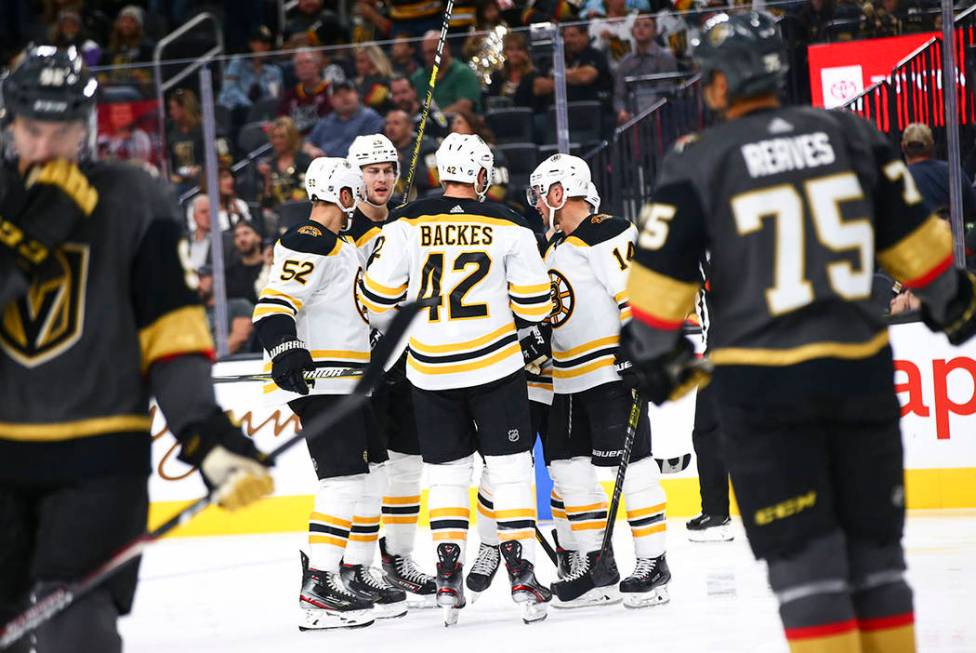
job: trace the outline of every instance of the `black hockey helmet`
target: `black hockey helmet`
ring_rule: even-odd
[[[96,103],[97,81],[88,71],[79,52],[73,47],[60,49],[53,46],[41,45],[28,47],[19,63],[2,79],[2,121],[7,124],[16,115],[47,121],[70,121],[79,120],[87,123],[92,120]]]
[[[722,13],[711,18],[704,25],[701,36],[693,51],[693,56],[700,66],[705,82],[716,71],[722,72],[727,80],[730,100],[777,92],[782,84],[788,68],[785,47],[779,28],[773,17],[763,12],[751,11],[733,15]]]

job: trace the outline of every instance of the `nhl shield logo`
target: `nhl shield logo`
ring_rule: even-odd
[[[65,244],[51,258],[57,267],[57,273],[51,278],[34,282],[25,296],[5,306],[0,317],[0,346],[5,354],[25,367],[32,368],[54,359],[75,345],[81,337],[85,312],[85,299],[90,258],[89,245]]]

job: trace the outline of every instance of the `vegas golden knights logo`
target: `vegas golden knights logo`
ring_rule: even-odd
[[[575,294],[567,278],[562,274],[556,270],[552,269],[549,273],[551,285],[551,291],[554,308],[548,319],[553,328],[559,328],[565,321],[569,319],[573,311],[575,303]]]
[[[43,281],[34,281],[25,296],[4,306],[0,320],[0,346],[5,354],[25,367],[32,368],[54,359],[75,345],[81,337],[85,311],[85,297],[89,267],[90,249],[88,245],[65,244],[51,257],[59,271]]]

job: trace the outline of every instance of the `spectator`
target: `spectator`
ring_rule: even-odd
[[[355,65],[357,75],[354,82],[365,106],[369,107],[381,114],[392,108],[391,92],[389,86],[392,75],[392,68],[388,59],[381,49],[375,44],[369,44],[355,48]]]
[[[297,83],[285,91],[279,109],[279,116],[289,116],[301,131],[332,111],[330,97],[331,83],[322,77],[322,58],[319,52],[305,48],[298,51],[293,55],[293,65]]]
[[[416,48],[409,35],[402,33],[398,33],[394,38],[391,50],[391,62],[393,70],[395,74],[409,79],[420,67],[416,52]]]
[[[607,16],[594,19],[590,22],[590,33],[594,35],[593,47],[606,55],[612,72],[616,72],[618,64],[624,57],[633,52],[635,47],[632,30],[637,14],[628,12],[626,0],[606,0]]]
[[[949,193],[949,162],[934,159],[934,139],[931,129],[923,123],[912,123],[906,127],[902,135],[901,147],[913,179],[929,210],[948,217],[950,204]],[[962,207],[964,220],[968,222],[976,219],[976,193],[968,176],[962,169]]]
[[[152,78],[149,67],[140,67],[131,65],[152,61],[153,46],[143,35],[143,10],[135,5],[128,5],[119,12],[112,30],[107,49],[101,58],[102,65],[110,66],[109,72],[101,72],[98,79],[104,84],[133,84],[139,86],[142,91],[147,92]]]
[[[223,85],[218,98],[218,103],[232,111],[234,116],[233,125],[241,125],[246,121],[248,112],[253,103],[259,100],[279,97],[283,84],[282,72],[276,65],[266,62],[267,54],[272,49],[273,37],[269,28],[261,25],[250,38],[249,45],[251,56],[235,56],[228,64],[224,73]]]
[[[632,98],[625,80],[626,77],[677,72],[677,61],[671,53],[656,43],[656,20],[650,16],[640,16],[634,21],[632,32],[636,51],[620,61],[615,75],[614,106],[618,123],[622,124],[631,119],[633,111],[641,113],[658,99],[658,94],[650,83],[637,83],[633,88]]]
[[[834,0],[809,0],[798,11],[796,15],[800,39],[806,44],[816,43],[827,39],[827,25],[834,17]]]
[[[321,150],[326,156],[337,157],[345,157],[352,142],[356,136],[373,134],[381,132],[384,126],[383,118],[372,109],[361,106],[358,92],[351,82],[346,81],[333,85],[332,105],[335,111],[318,121],[309,138],[310,143]]]
[[[454,0],[453,9],[449,22],[449,35],[459,35],[470,31],[474,26],[476,22],[476,6],[482,6],[492,0]],[[460,38],[450,38],[449,36],[447,43],[455,54],[460,53],[463,42]]]
[[[101,48],[95,41],[90,38],[83,26],[79,12],[73,9],[62,9],[58,14],[56,23],[49,32],[49,40],[52,45],[61,48],[75,47],[81,54],[86,65],[92,67],[98,65],[101,55]]]
[[[444,48],[436,84],[433,93],[433,98],[445,113],[451,113],[461,109],[476,112],[480,111],[481,88],[477,76],[469,67],[454,59],[448,48]],[[431,31],[426,34],[422,42],[422,52],[426,66],[413,74],[411,81],[419,97],[425,96],[431,71],[436,54],[439,32]]]
[[[152,144],[149,135],[137,126],[132,104],[127,102],[107,104],[109,115],[110,135],[99,137],[99,150],[102,155],[117,160],[127,160],[142,164],[148,164],[152,155]]]
[[[590,46],[588,30],[586,24],[575,24],[564,27],[567,95],[567,101],[600,101],[607,104],[613,84],[613,79],[605,56]],[[546,76],[538,76],[534,82],[534,93],[547,98],[547,105],[553,102],[554,82],[551,73]]]
[[[169,98],[167,104],[170,124],[166,136],[167,155],[169,162],[170,180],[179,186],[181,191],[186,189],[187,185],[195,182],[199,176],[203,154],[203,142],[199,104],[195,93],[188,89],[177,89]]]
[[[317,24],[323,21],[323,0],[298,0],[296,11],[286,22],[283,32],[283,36],[286,43],[286,50],[290,47],[297,47],[309,44],[307,40],[307,33],[315,28]]]
[[[247,222],[241,222],[234,226],[233,242],[236,254],[225,267],[225,286],[228,299],[235,298],[245,299],[253,305],[257,303],[257,296],[260,289],[256,287],[257,282],[265,274],[266,262],[263,249],[263,239],[254,224]]]
[[[399,157],[399,166],[400,174],[395,191],[399,196],[405,192],[408,172],[413,153],[416,135],[413,130],[409,114],[399,109],[394,109],[387,113],[384,132],[397,149]],[[436,170],[435,155],[437,147],[433,140],[425,136],[422,142],[415,169],[412,199],[420,192],[425,192],[437,187],[431,184],[431,180],[428,170],[432,168]]]
[[[405,112],[410,118],[414,131],[418,130],[422,114],[422,106],[419,101],[416,90],[409,80],[403,77],[395,76],[390,83],[393,103],[396,108]],[[448,133],[450,124],[448,119],[438,107],[436,102],[432,100],[425,129],[425,135],[435,139],[440,139]]]
[[[419,38],[432,30],[439,30],[445,9],[444,0],[426,0],[422,2],[414,2],[414,0],[386,0],[389,16],[393,25],[387,33],[404,34],[414,38]]]
[[[388,16],[385,3],[380,0],[356,0],[353,10],[353,15],[360,20],[354,22],[353,43],[362,43],[390,38],[393,22]]]
[[[580,12],[581,16],[585,18],[590,19],[611,15],[611,8],[612,0],[586,0]],[[651,2],[648,0],[624,0],[623,4],[626,12],[648,13],[652,10]]]
[[[269,209],[273,209],[282,203],[306,199],[304,184],[304,176],[312,158],[301,150],[302,140],[294,121],[287,117],[279,117],[271,126],[269,135],[274,154],[270,161],[265,161],[258,164],[258,170],[264,181],[260,197],[262,206]]]
[[[192,268],[197,269],[205,265],[210,259],[210,233],[211,227],[209,198],[202,193],[194,197],[190,205],[189,226],[190,233],[189,258]]]
[[[491,147],[494,158],[494,167],[492,173],[492,182],[486,195],[487,199],[496,202],[505,202],[508,192],[509,179],[510,177],[506,159],[503,152],[495,149],[495,136],[482,117],[467,111],[458,111],[454,116],[451,127],[451,132],[467,135],[477,135]],[[439,185],[436,165],[431,172],[433,186]]]
[[[251,221],[252,217],[247,203],[237,196],[234,173],[229,166],[219,165],[218,190],[220,201],[220,208],[218,216],[218,222],[221,232],[227,231],[237,224],[242,221]],[[205,174],[200,176],[200,189],[208,188]]]
[[[862,38],[873,38],[894,36],[902,34],[904,29],[899,0],[869,0],[861,6],[862,14],[860,18],[860,28],[859,33]]]
[[[510,98],[515,106],[530,107],[536,112],[544,111],[545,105],[544,100],[533,93],[534,82],[537,75],[528,48],[528,43],[524,34],[516,32],[506,34],[503,41],[505,62],[502,68],[491,75],[491,82],[488,88],[489,96],[500,96]]]
[[[253,311],[253,304],[245,299],[228,297],[227,304],[228,338],[227,345],[228,353],[232,354],[247,350],[246,346],[249,342],[253,333],[253,325],[251,321],[251,315]],[[208,322],[211,332],[216,340],[215,318],[215,300],[212,268],[207,264],[198,269],[198,293],[206,311]]]

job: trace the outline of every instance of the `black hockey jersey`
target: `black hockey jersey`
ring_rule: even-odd
[[[35,280],[26,294],[0,309],[0,480],[67,481],[101,475],[148,474],[150,465],[149,368],[157,361],[188,354],[212,355],[213,346],[204,311],[195,292],[196,277],[188,267],[188,253],[174,203],[169,202],[160,186],[144,172],[127,164],[98,163],[84,170],[100,198],[93,213],[79,225],[53,256],[57,268],[42,281]],[[5,189],[15,170],[0,169],[0,189]]]
[[[681,144],[666,158],[651,203],[643,209],[636,262],[628,284],[634,317],[666,334],[676,332],[692,305],[700,280],[699,263],[706,248],[710,251],[710,356],[715,365],[780,368],[817,360],[876,361],[877,379],[890,385],[890,351],[885,323],[869,299],[876,260],[907,286],[923,286],[952,266],[951,237],[945,221],[929,216],[906,166],[878,131],[860,118],[846,112],[791,107],[757,112],[716,126]]]

